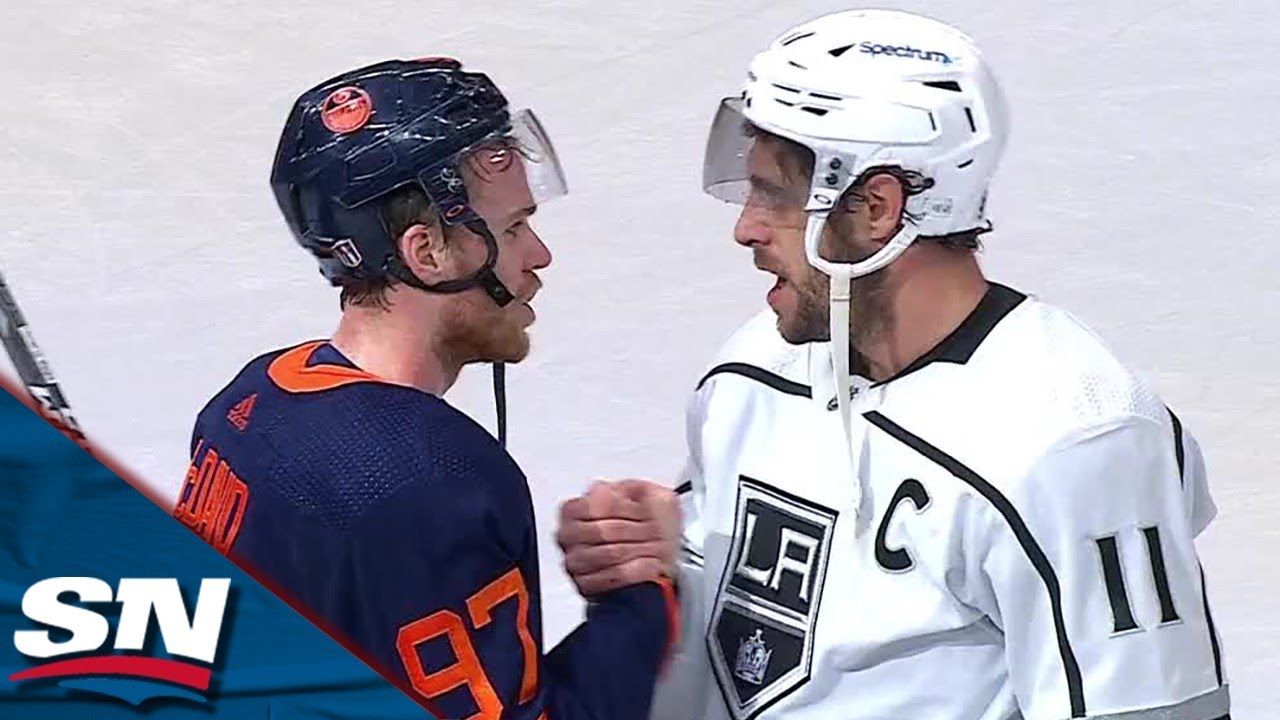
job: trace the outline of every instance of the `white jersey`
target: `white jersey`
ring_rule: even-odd
[[[974,720],[1101,718],[1132,720],[1214,720],[1228,715],[1229,700],[1220,647],[1193,541],[1214,516],[1201,451],[1170,410],[1085,327],[1067,313],[994,283],[977,309],[939,346],[886,383],[854,377],[852,455],[836,405],[827,344],[789,345],[778,334],[772,312],[764,312],[737,332],[697,390],[689,406],[685,510],[686,564],[680,587],[687,619],[682,651],[655,698],[655,719]],[[863,482],[862,503],[854,513],[853,471]]]

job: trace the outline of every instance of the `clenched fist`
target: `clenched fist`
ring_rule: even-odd
[[[676,555],[680,533],[680,514],[675,494],[669,489],[649,481],[629,479],[610,483],[594,482],[586,495],[566,501],[560,507],[560,526],[555,537],[564,555],[565,568],[582,596],[586,597],[665,576],[674,577],[676,570]]]

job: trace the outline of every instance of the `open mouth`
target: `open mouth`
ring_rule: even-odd
[[[778,300],[781,293],[788,284],[786,280],[779,276],[768,292],[767,296],[767,300],[770,304],[774,304]]]

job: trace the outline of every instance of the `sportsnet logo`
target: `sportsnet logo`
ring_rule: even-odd
[[[9,675],[10,682],[58,679],[60,687],[114,697],[136,705],[153,698],[170,697],[205,703],[226,615],[230,579],[202,579],[193,612],[188,614],[179,583],[173,578],[121,578],[116,590],[102,580],[90,577],[54,577],[36,583],[27,590],[22,599],[22,613],[41,629],[18,630],[13,637],[15,648],[25,656],[47,662]],[[113,603],[119,607],[112,652],[103,652],[111,634],[109,617],[85,606]],[[148,643],[153,616],[169,658],[156,657],[155,643]],[[63,600],[69,594],[75,601]]]

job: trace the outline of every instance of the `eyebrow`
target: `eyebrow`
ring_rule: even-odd
[[[759,188],[767,192],[777,195],[782,195],[786,193],[786,189],[774,182],[757,175],[753,174],[749,176],[748,180],[751,185]]]

